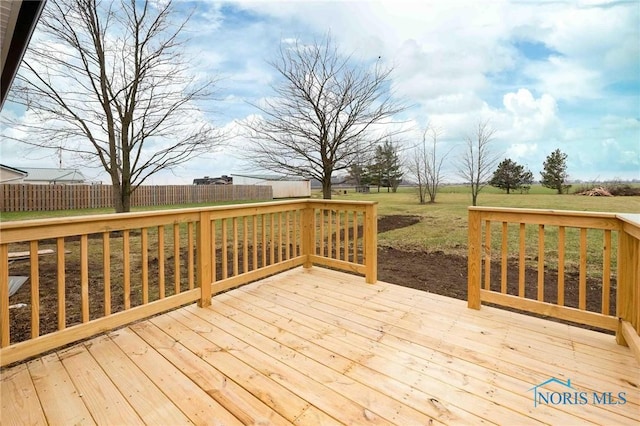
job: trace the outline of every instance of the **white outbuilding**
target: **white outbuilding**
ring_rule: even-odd
[[[246,175],[232,174],[234,185],[259,185],[272,186],[273,199],[286,198],[311,197],[311,180],[303,178],[273,175]]]

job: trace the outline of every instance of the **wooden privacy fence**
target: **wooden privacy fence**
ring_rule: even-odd
[[[479,207],[469,207],[468,307],[478,309],[483,301],[614,331],[620,344],[628,343],[640,360],[639,336],[640,332],[640,215]],[[568,301],[565,295],[568,269],[575,269],[578,277],[577,300]],[[553,299],[547,294],[551,288],[545,285],[545,276],[558,270]],[[587,297],[598,299],[599,310],[587,308]],[[527,279],[527,263],[538,273],[535,279]],[[533,251],[530,246],[533,240],[537,246]],[[508,273],[515,268],[518,274]],[[596,284],[588,285],[596,280]]]
[[[359,202],[298,200],[227,206],[0,223],[0,365],[6,365],[83,338],[195,301],[204,306],[210,305],[212,294],[298,266],[324,265],[363,274],[367,282],[376,282],[377,215],[375,202]],[[9,297],[9,277],[28,276],[29,280],[17,293]],[[9,252],[28,251],[27,260],[12,261]],[[24,307],[8,308],[20,304]]]
[[[20,184],[0,184],[0,212],[43,211],[98,208],[108,208],[113,207],[113,190],[111,185],[42,185]],[[164,186],[139,186],[131,196],[131,206],[136,207],[160,205],[217,202],[248,200],[272,200],[272,190],[271,186],[246,185],[168,185]]]

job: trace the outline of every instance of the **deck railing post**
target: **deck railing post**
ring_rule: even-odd
[[[622,330],[623,321],[630,323],[637,334],[640,327],[640,308],[638,305],[640,301],[640,240],[626,232],[623,227],[619,234],[618,251],[617,296],[616,309],[616,314],[620,320],[616,336],[617,343],[621,345],[629,345]]]
[[[364,252],[365,274],[365,281],[370,284],[377,283],[377,204],[372,204],[366,206],[364,221]]]
[[[212,290],[211,287],[213,279],[212,274],[211,220],[209,212],[201,212],[196,232],[197,262],[197,283],[201,290],[201,295],[197,305],[200,307],[206,307],[211,305]]]
[[[481,301],[480,297],[481,275],[481,246],[482,242],[481,213],[470,209],[468,216],[468,224],[469,228],[468,233],[468,308],[476,309],[480,309]]]
[[[310,268],[312,265],[311,255],[314,254],[314,249],[315,243],[314,239],[315,219],[314,208],[309,202],[303,212],[302,247],[302,253],[305,258],[303,265],[304,268]]]

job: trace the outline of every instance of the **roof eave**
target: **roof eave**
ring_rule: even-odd
[[[10,88],[19,68],[32,35],[43,9],[46,0],[32,0],[28,1],[22,0],[7,3],[12,7],[7,24],[3,24],[1,29],[3,42],[1,47],[3,51],[2,59],[2,65],[0,81],[0,110],[1,110],[7,97]]]

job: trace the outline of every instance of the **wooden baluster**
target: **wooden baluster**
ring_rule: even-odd
[[[194,226],[193,222],[189,222],[187,226],[187,233],[188,257],[188,262],[187,269],[189,289],[195,289],[195,279],[194,272],[195,268],[194,253]]]
[[[526,267],[525,260],[525,223],[520,223],[519,232],[519,277],[518,284],[519,282],[518,293],[518,297],[525,297],[525,271]]]
[[[275,222],[274,213],[270,213],[270,221],[269,242],[269,246],[270,248],[269,253],[270,265],[273,265],[275,262],[275,227]]]
[[[38,247],[38,241],[30,241],[30,270],[31,292],[30,299],[31,297],[31,338],[35,338],[39,336],[39,313],[40,309],[39,292],[39,270]]]
[[[604,230],[603,253],[603,266],[602,299],[602,307],[601,311],[603,315],[609,315],[610,295],[611,262],[611,230]]]
[[[277,215],[278,219],[277,220],[278,235],[277,250],[277,256],[278,262],[282,262],[283,260],[283,254],[282,250],[283,240],[283,230],[282,226],[283,212],[278,212]]]
[[[343,260],[347,262],[349,262],[349,240],[350,242],[349,234],[350,230],[349,223],[349,217],[350,215],[348,210],[345,210],[345,215],[344,213],[345,218],[344,229],[344,249],[343,256],[344,254]]]
[[[247,273],[249,269],[249,261],[248,256],[249,258],[248,245],[248,217],[244,215],[243,220],[243,273]]]
[[[239,253],[238,240],[239,242],[238,235],[238,218],[233,216],[232,225],[233,251],[233,259],[232,266],[233,276],[237,276],[239,269]]]
[[[336,216],[335,222],[336,226],[335,233],[335,248],[336,246],[335,254],[335,258],[339,260],[340,258],[341,260],[341,249],[343,242],[343,238],[340,237],[341,229],[341,211],[337,209],[335,218]]]
[[[228,242],[228,238],[227,219],[223,217],[221,227],[222,236],[221,234],[221,247],[222,253],[221,251],[222,275],[222,279],[228,278],[228,248],[227,246]]]
[[[109,232],[103,232],[103,270],[104,292],[104,315],[107,316],[111,314],[111,285],[110,250],[110,236]],[[58,253],[60,250],[58,247]]]
[[[266,214],[262,214],[261,223],[262,227],[261,231],[262,247],[262,267],[265,267],[267,264],[267,246],[266,225]]]
[[[173,229],[173,242],[174,272],[174,294],[178,295],[181,291],[181,272],[180,265],[181,267],[180,250],[180,224],[174,222]]]
[[[333,211],[329,209],[330,210],[326,210],[327,218],[327,257],[331,259],[332,257],[333,259],[333,228],[332,224],[333,220]]]
[[[579,301],[578,305],[579,309],[584,310],[586,309],[586,280],[587,258],[587,228],[580,228],[580,255],[579,278]]]
[[[80,264],[81,280],[81,310],[82,322],[84,323],[88,322],[90,317],[89,306],[89,289],[88,266],[88,234],[81,235],[80,256],[81,266]]]
[[[159,299],[163,299],[165,296],[165,261],[164,257],[165,245],[164,230],[164,226],[160,225],[157,230],[158,236],[158,275]]]
[[[564,288],[565,280],[564,272],[565,266],[565,226],[560,226],[558,230],[558,283],[557,300],[557,304],[564,307],[565,286]]]
[[[285,260],[291,259],[291,229],[294,224],[291,220],[291,216],[293,212],[287,210],[285,220],[286,224],[285,229]]]
[[[485,231],[484,258],[485,262],[484,263],[484,290],[490,290],[491,264],[491,220],[485,220]]]
[[[131,272],[130,263],[130,230],[124,230],[123,233],[123,294],[124,298],[123,302],[125,310],[129,309],[131,305],[130,300],[130,270]]]
[[[214,220],[210,222],[210,229],[209,236],[211,243],[210,242],[211,274],[211,281],[213,282],[217,281],[217,245],[216,241],[217,233],[217,228],[216,223],[218,222]]]
[[[253,237],[252,257],[253,263],[252,261],[253,270],[258,269],[258,216],[254,215],[252,217],[252,221],[253,231],[252,229]]]
[[[148,232],[147,228],[142,228],[141,233],[141,260],[142,282],[142,304],[145,305],[149,302],[149,288],[148,265]]]
[[[58,330],[63,330],[66,326],[66,287],[65,264],[65,257],[64,238],[57,238],[56,242],[56,246],[57,286],[57,298],[58,308],[57,312],[58,320]]]
[[[318,209],[319,223],[319,255],[321,256],[325,256],[325,224],[324,226],[325,220],[325,210],[321,209]]]
[[[538,301],[544,301],[544,256],[545,252],[544,229],[544,225],[539,223],[538,230],[538,268],[537,297]]]
[[[507,280],[508,258],[508,222],[502,222],[502,230],[501,253],[501,293],[506,294],[507,292]]]
[[[361,263],[359,262],[358,253],[359,240],[358,229],[358,213],[357,211],[353,211],[353,262],[356,263]]]

